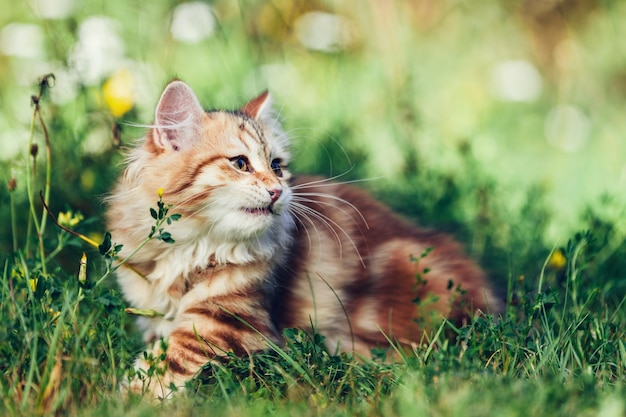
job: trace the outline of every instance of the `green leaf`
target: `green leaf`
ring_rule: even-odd
[[[102,243],[98,246],[99,252],[102,255],[104,255],[110,250],[111,246],[111,235],[109,232],[105,232],[104,238]]]
[[[161,317],[165,315],[152,309],[145,309],[129,308],[125,308],[125,313],[135,315],[147,317]]]
[[[158,215],[155,209],[151,208],[150,207],[150,212],[151,216],[155,219],[158,219]]]
[[[172,238],[170,233],[168,232],[161,232],[159,236],[157,237],[161,240],[167,243],[175,243],[175,240]]]

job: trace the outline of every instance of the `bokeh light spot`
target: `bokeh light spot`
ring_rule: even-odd
[[[308,49],[326,52],[336,52],[347,48],[354,42],[355,32],[355,27],[347,18],[340,16],[324,12],[315,11],[306,13],[299,17],[295,23],[295,30],[298,41]]]
[[[32,9],[38,17],[46,19],[63,19],[69,17],[73,12],[75,5],[75,0],[31,0]]]
[[[25,58],[39,58],[44,55],[43,44],[43,33],[40,27],[34,24],[10,23],[4,27],[0,33],[0,49],[4,55]]]
[[[491,86],[493,94],[498,98],[504,101],[523,102],[532,102],[539,98],[542,91],[542,78],[536,67],[527,61],[519,60],[512,60],[499,63],[493,70],[491,76]]]
[[[215,29],[216,23],[212,10],[209,5],[199,2],[192,2],[179,5],[173,10],[170,31],[173,38],[180,42],[195,44],[211,37]]]
[[[95,85],[120,67],[124,56],[124,43],[117,31],[118,22],[108,17],[98,16],[93,16],[86,19],[80,24],[78,32],[78,40],[73,49],[69,58],[70,65],[75,69],[84,83],[88,85]]]
[[[548,142],[552,146],[565,152],[577,152],[584,148],[588,141],[590,129],[590,122],[586,115],[577,107],[570,105],[560,105],[551,110],[545,121],[545,135]]]

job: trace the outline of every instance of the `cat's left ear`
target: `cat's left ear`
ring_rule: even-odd
[[[192,89],[186,83],[176,80],[168,84],[161,96],[155,112],[155,133],[154,140],[156,145],[162,149],[171,149],[175,151],[187,148],[193,144],[193,141],[197,139],[197,130],[205,113]]]
[[[242,107],[240,111],[246,115],[256,120],[262,120],[271,119],[273,115],[272,104],[272,98],[270,93],[266,90],[258,96],[250,101]]]

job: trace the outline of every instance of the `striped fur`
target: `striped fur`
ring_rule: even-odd
[[[128,388],[134,391],[148,390],[153,397],[167,397],[171,384],[180,387],[196,374],[203,364],[230,351],[240,356],[266,348],[268,341],[280,343],[279,334],[284,327],[314,328],[327,337],[328,348],[368,355],[371,348],[388,344],[388,338],[407,345],[420,340],[424,331],[444,317],[459,322],[480,311],[499,312],[500,306],[482,270],[465,256],[461,247],[445,235],[412,226],[356,188],[319,178],[292,178],[288,170],[289,158],[288,139],[273,114],[267,92],[246,104],[239,112],[204,111],[190,88],[180,80],[168,84],[158,104],[154,124],[139,145],[130,151],[126,170],[108,199],[107,222],[115,242],[124,244],[120,257],[126,257],[143,242],[154,222],[147,208],[154,206],[159,187],[164,189],[163,200],[183,217],[166,228],[177,242],[169,244],[153,239],[128,261],[135,267],[118,269],[118,279],[125,296],[133,307],[160,311],[164,316],[137,320],[154,358],[165,353],[160,373],[146,381],[135,377]],[[147,370],[151,364],[141,356],[136,363],[137,370]],[[168,343],[163,353],[161,339]]]

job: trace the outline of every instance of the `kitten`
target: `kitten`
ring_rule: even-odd
[[[145,239],[154,223],[148,209],[154,205],[158,189],[163,188],[163,202],[173,205],[171,212],[183,215],[180,220],[166,226],[176,243],[168,243],[154,239],[129,259],[130,268],[119,268],[118,277],[123,293],[133,307],[158,311],[165,316],[137,319],[150,352],[157,358],[161,353],[161,337],[167,341],[162,374],[143,381],[140,377],[132,380],[128,389],[162,398],[170,394],[170,384],[180,387],[197,373],[203,364],[232,350],[238,356],[267,348],[267,339],[279,344],[282,328],[293,327],[311,330],[312,326],[325,337],[329,351],[347,351],[368,356],[371,348],[389,346],[389,339],[404,346],[420,340],[424,332],[444,317],[457,323],[479,312],[498,312],[501,307],[482,270],[464,254],[460,246],[447,236],[414,227],[356,188],[319,178],[294,178],[288,169],[290,141],[272,112],[270,95],[265,92],[238,111],[204,111],[191,88],[182,81],[172,81],[165,89],[156,108],[155,121],[140,144],[130,152],[127,168],[109,198],[106,218],[114,241],[124,245],[120,257],[125,258]],[[134,366],[144,371],[151,365],[141,356]]]

